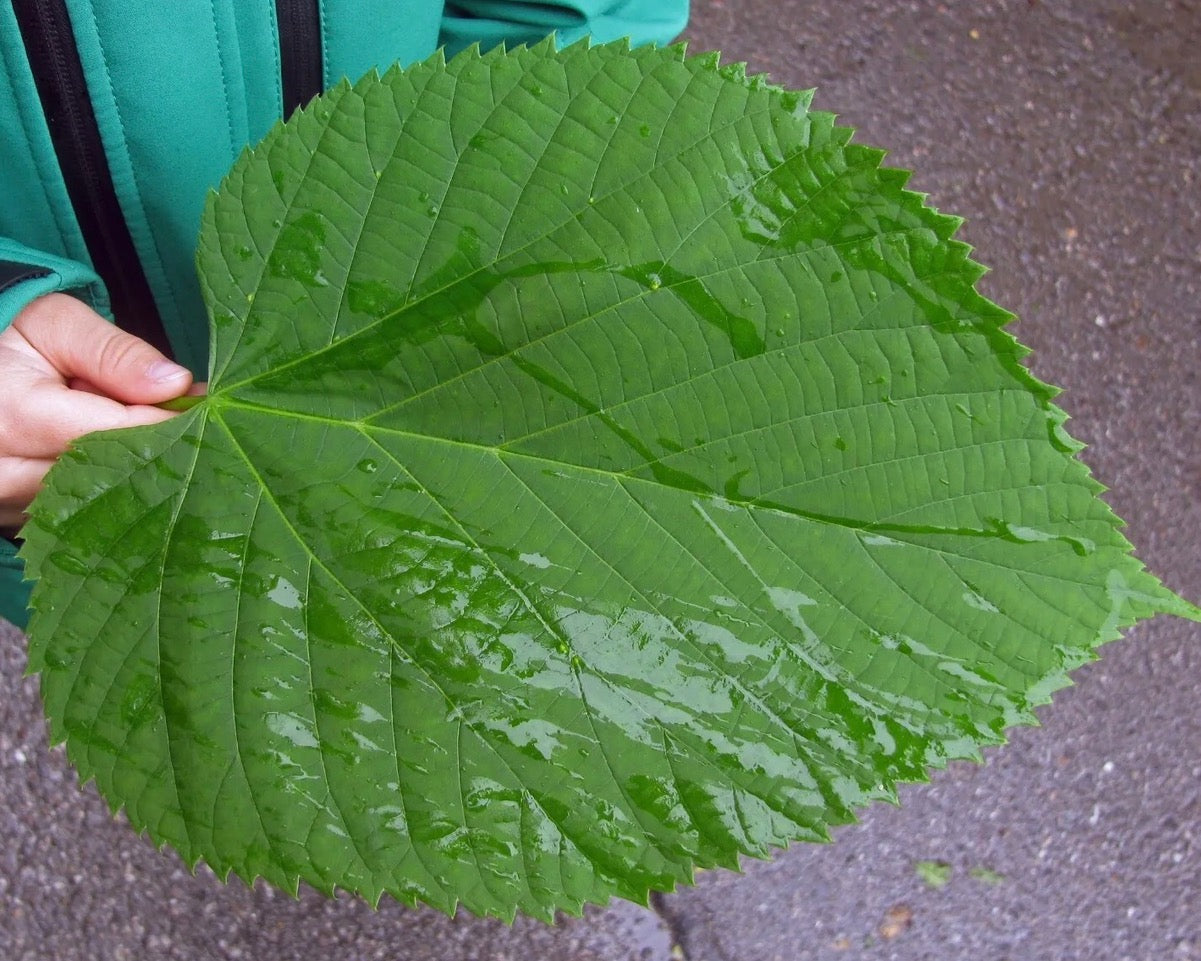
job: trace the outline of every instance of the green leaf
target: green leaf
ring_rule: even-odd
[[[953,871],[952,865],[944,861],[928,860],[922,860],[915,863],[915,872],[926,886],[933,889],[940,889],[944,887],[950,882]]]
[[[681,49],[539,48],[426,63],[334,89],[241,158],[206,210],[198,260],[213,329],[210,396],[164,425],[88,437],[55,467],[26,527],[28,571],[37,579],[30,647],[55,739],[133,824],[193,861],[293,888],[300,882],[487,914],[549,913],[618,895],[634,899],[795,839],[821,840],[859,806],[953,758],[971,758],[1023,722],[1103,640],[1156,611],[1199,616],[1141,569],[1076,453],[1052,394],[1018,363],[1024,351],[1001,328],[1010,316],[974,292],[981,270],[951,236],[959,221],[934,212],[808,99]]]
[[[998,886],[1005,883],[1006,879],[1004,875],[992,869],[982,866],[972,868],[969,872],[969,876],[975,880],[991,886]]]

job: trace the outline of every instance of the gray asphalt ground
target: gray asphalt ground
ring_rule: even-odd
[[[60,751],[48,751],[34,680],[24,678],[23,638],[5,625],[0,632],[0,961],[162,959],[355,959],[554,959],[558,961],[796,961],[806,959],[1171,961],[1201,957],[1201,628],[1161,618],[1107,648],[1042,715],[1043,727],[1019,731],[981,767],[961,763],[902,793],[902,808],[872,807],[831,846],[797,846],[769,861],[748,863],[745,873],[707,872],[694,888],[656,899],[651,910],[622,903],[552,927],[520,920],[513,926],[385,904],[377,913],[349,898],[331,901],[307,891],[297,902],[264,887],[224,886],[203,868],[195,876],[113,817],[91,787],[80,790]],[[1007,0],[1003,2],[818,2],[697,0],[690,36],[695,50],[715,48],[790,87],[819,87],[816,104],[860,128],[859,140],[891,148],[890,163],[917,169],[913,184],[942,209],[969,217],[963,235],[993,269],[982,288],[1022,317],[1016,333],[1036,350],[1028,362],[1040,377],[1063,386],[1073,432],[1091,445],[1085,454],[1147,564],[1187,597],[1201,599],[1201,74],[1201,4],[1194,0]]]

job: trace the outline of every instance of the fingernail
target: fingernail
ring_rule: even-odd
[[[189,373],[184,367],[166,360],[161,360],[153,363],[147,368],[146,375],[147,379],[156,383],[163,383],[183,378]]]

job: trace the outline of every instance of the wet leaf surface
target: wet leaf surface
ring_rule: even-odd
[[[1080,460],[1052,394],[1019,364],[1024,350],[1001,329],[1009,315],[974,292],[981,271],[951,236],[958,222],[933,211],[807,99],[680,50],[539,49],[431,62],[335,89],[242,157],[207,209],[198,262],[213,320],[210,396],[166,425],[88,437],[54,469],[25,532],[35,590],[30,649],[56,739],[133,823],[193,861],[293,888],[300,882],[506,916],[645,894],[794,839],[820,839],[861,805],[1024,724],[1098,644],[1157,611],[1197,615],[1141,569]]]

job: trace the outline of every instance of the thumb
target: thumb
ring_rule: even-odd
[[[13,324],[35,350],[67,380],[76,379],[86,382],[98,392],[126,404],[154,404],[180,396],[187,391],[193,379],[188,369],[172,362],[150,344],[114,326],[81,301],[63,294],[52,294],[36,299],[14,319]]]

